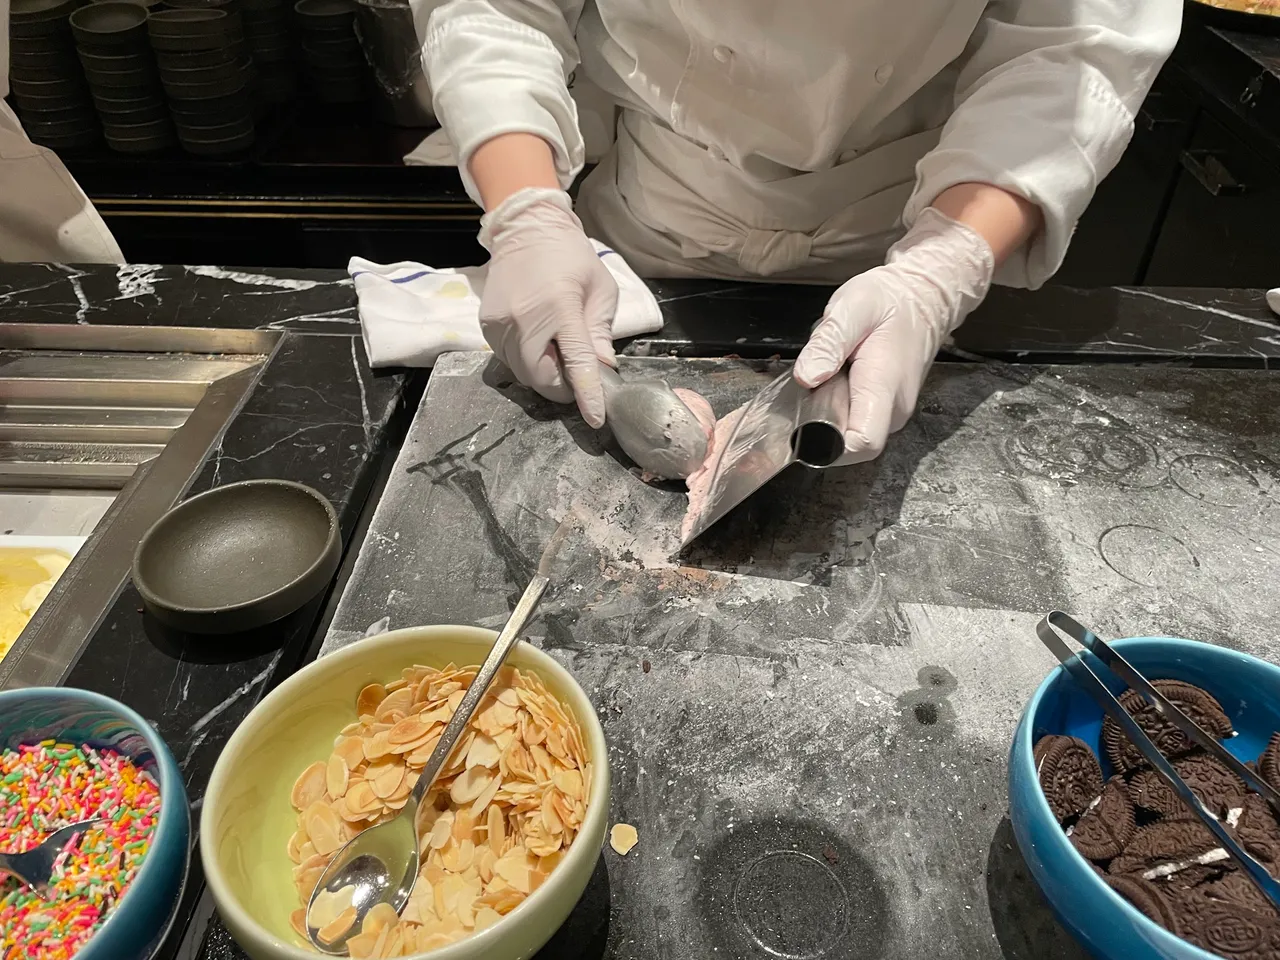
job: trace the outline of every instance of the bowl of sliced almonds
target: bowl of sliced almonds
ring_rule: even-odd
[[[215,768],[203,801],[200,843],[205,875],[222,919],[242,948],[255,960],[308,960],[320,955],[303,935],[303,909],[332,854],[359,831],[397,815],[496,635],[493,631],[464,626],[432,626],[396,631],[361,641],[322,658],[285,681],[255,708],[232,735]],[[587,886],[604,841],[609,805],[609,772],[604,734],[585,692],[562,666],[538,649],[521,642],[512,652],[419,811],[424,851],[413,895],[399,917],[389,908],[375,908],[347,942],[351,957],[430,957],[437,960],[523,960],[536,952],[566,919]],[[355,912],[346,903],[325,901],[324,933],[335,939],[352,933]]]

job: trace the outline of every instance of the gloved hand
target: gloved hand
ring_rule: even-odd
[[[850,410],[844,437],[851,463],[875,459],[882,452],[889,434],[902,428],[913,413],[920,388],[941,343],[985,297],[994,271],[994,259],[988,243],[975,231],[930,207],[924,210],[910,231],[888,251],[885,264],[848,280],[830,298],[822,318],[796,362],[793,375],[803,386],[814,388],[838,373],[849,359]]]
[[[553,402],[568,403],[575,399],[586,422],[597,429],[605,422],[605,406],[598,362],[615,365],[611,326],[618,295],[616,282],[595,252],[563,191],[545,188],[526,188],[512,195],[482,218],[479,240],[491,254],[478,315],[486,341],[519,380]]]

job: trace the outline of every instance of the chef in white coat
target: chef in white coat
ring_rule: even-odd
[[[797,380],[812,388],[849,366],[851,397],[846,444],[854,459],[873,459],[911,415],[922,381],[942,340],[981,302],[992,282],[1035,289],[1059,268],[1078,218],[1130,139],[1135,113],[1179,35],[1181,0],[501,0],[450,0],[419,19],[436,114],[452,143],[466,190],[485,209],[479,239],[492,254],[480,312],[487,341],[522,381],[554,401],[575,401],[589,424],[605,420],[597,361],[614,362],[609,327],[617,290],[587,240],[588,233],[616,249],[640,275],[840,283],[794,368]],[[616,142],[581,186],[576,214],[565,191],[584,165],[583,139],[567,80],[576,72],[617,104]]]
[[[0,262],[124,263],[124,258],[108,227],[54,152],[31,142],[11,108],[2,100],[9,93],[9,0],[0,0]]]

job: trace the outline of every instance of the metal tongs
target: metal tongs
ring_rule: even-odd
[[[1209,811],[1102,681],[1084,657],[1073,653],[1055,631],[1060,630],[1082,645],[1117,677],[1148,700],[1162,717],[1170,721],[1192,741],[1224,765],[1267,801],[1274,811],[1280,814],[1280,794],[1261,777],[1234,757],[1215,739],[1170,701],[1106,642],[1064,612],[1052,611],[1036,626],[1038,636],[1073,678],[1122,729],[1130,741],[1244,870],[1249,880],[1280,910],[1280,883],[1232,837],[1223,824]]]

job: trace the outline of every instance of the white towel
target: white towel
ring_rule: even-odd
[[[438,270],[412,261],[381,266],[354,256],[347,266],[356,290],[363,337],[370,364],[375,368],[392,366],[429,367],[445,352],[488,350],[477,316],[487,267],[443,268]],[[660,307],[652,293],[619,255],[593,239],[593,247],[618,284],[619,296],[612,329],[615,340],[660,331],[663,323]]]

